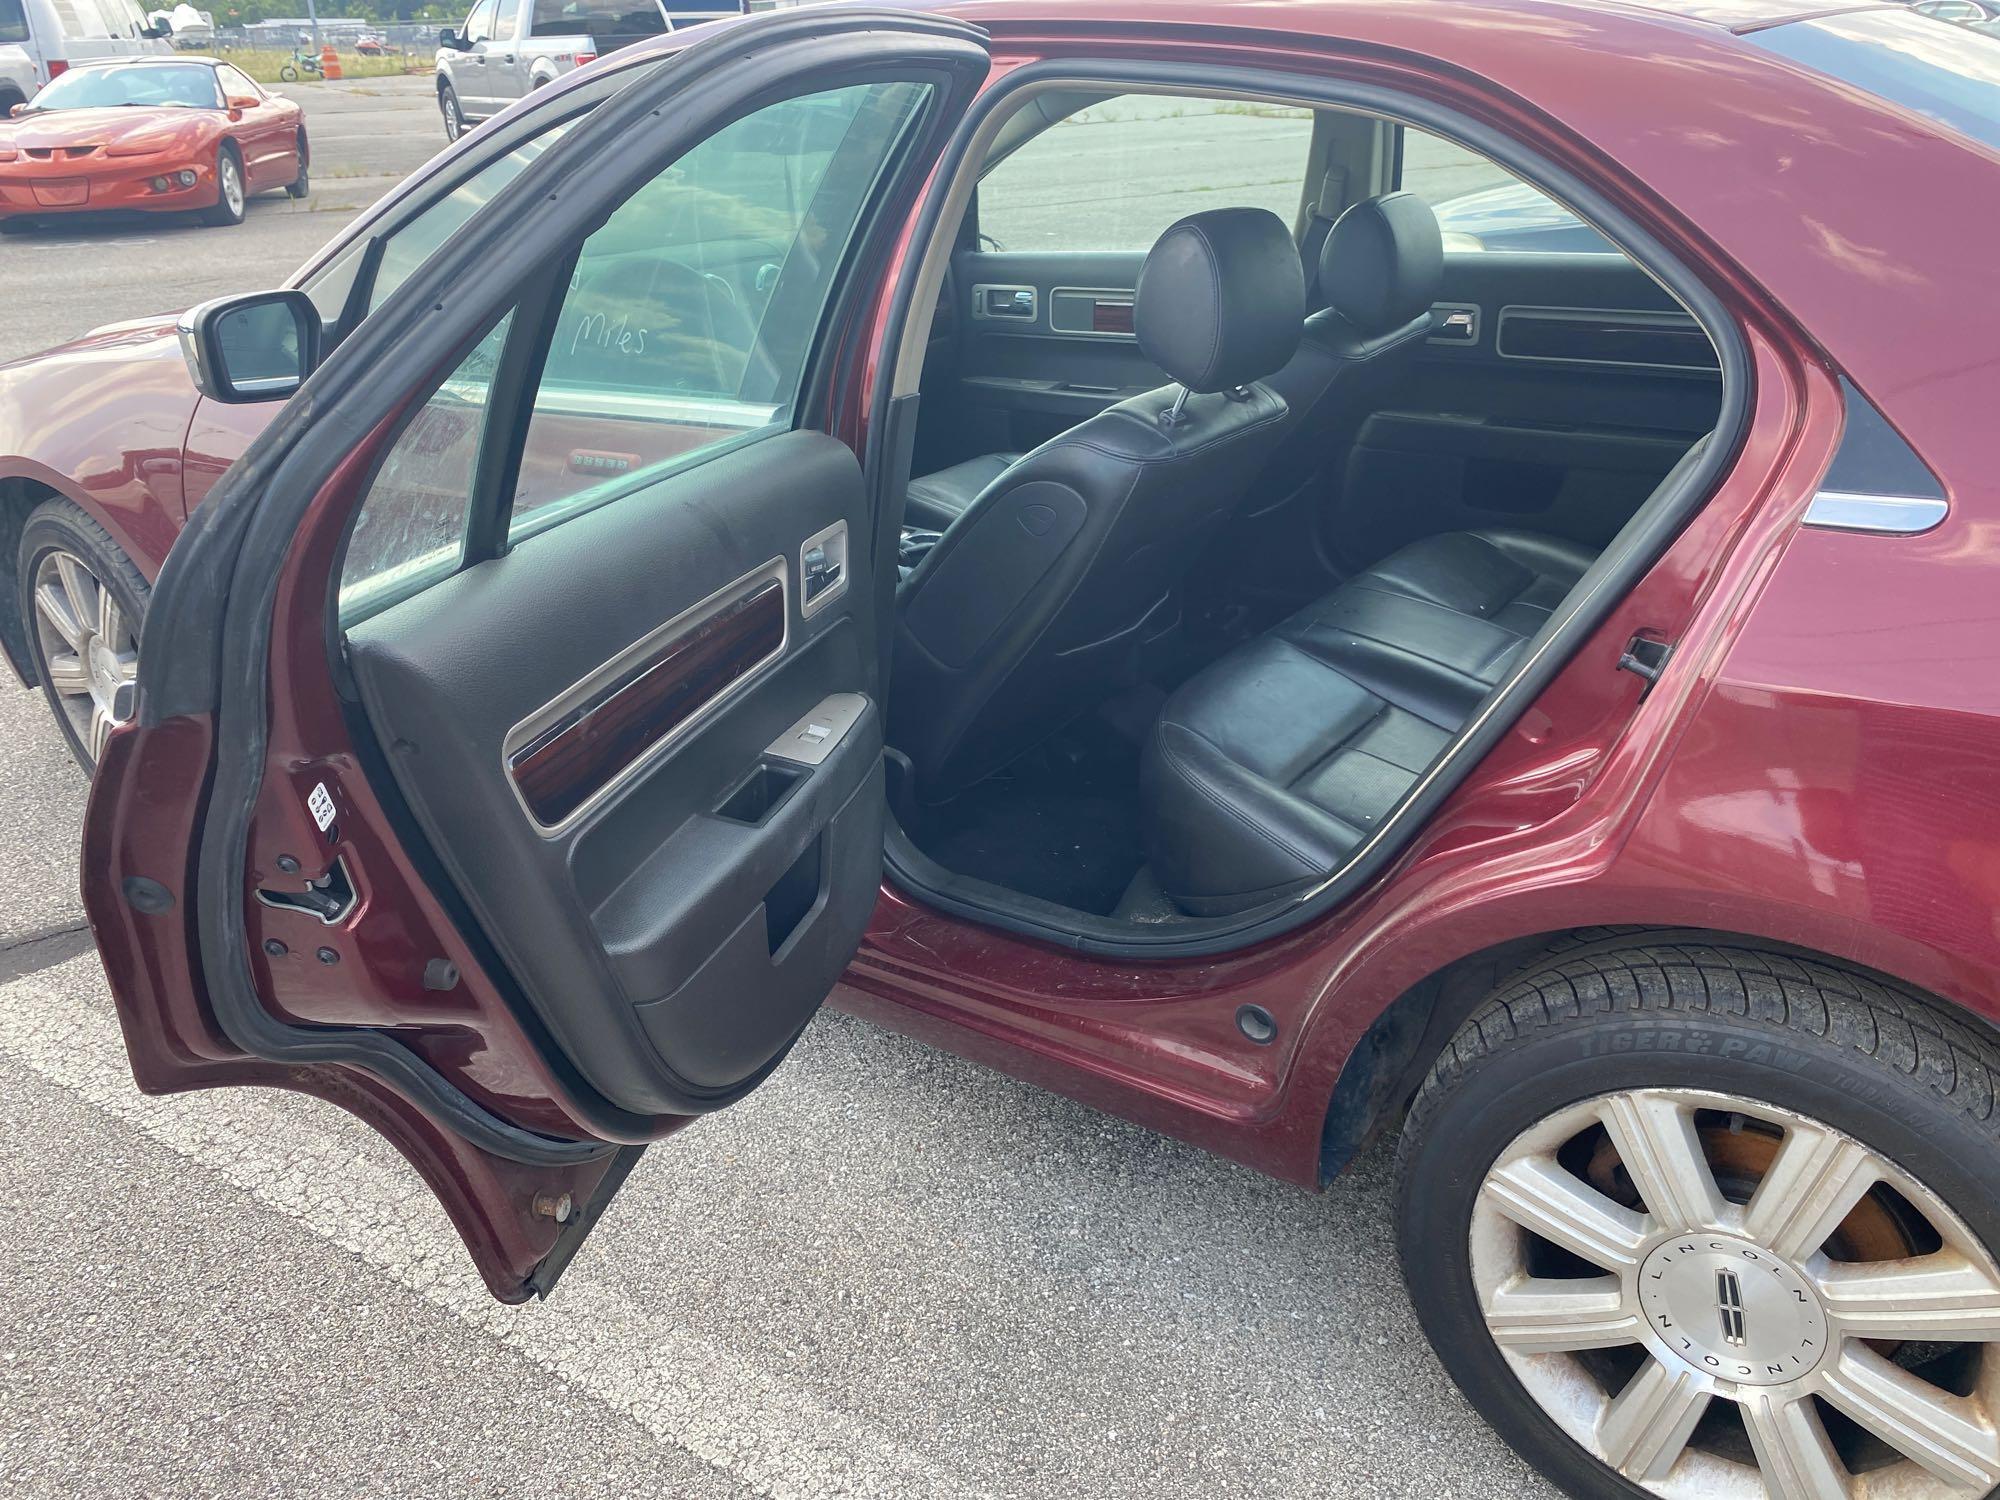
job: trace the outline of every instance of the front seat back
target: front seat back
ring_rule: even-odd
[[[1305,307],[1301,261],[1286,226],[1266,209],[1228,209],[1195,214],[1170,227],[1148,255],[1135,289],[1135,330],[1142,352],[1178,382],[1114,406],[1023,456],[983,490],[900,587],[889,741],[911,759],[921,800],[939,802],[989,773],[1141,675],[1148,651],[1179,624],[1177,588],[1258,472],[1286,417],[1284,402],[1258,381],[1284,365],[1297,348]]]
[[[1346,209],[1325,238],[1315,289],[1323,307],[1306,321],[1303,338],[1291,362],[1265,382],[1286,401],[1289,412],[1281,442],[1252,490],[1253,509],[1261,513],[1290,499],[1315,478],[1331,455],[1335,412],[1364,412],[1379,406],[1381,393],[1417,353],[1432,329],[1431,310],[1440,292],[1443,265],[1441,234],[1433,210],[1412,192],[1398,192],[1367,199]]]

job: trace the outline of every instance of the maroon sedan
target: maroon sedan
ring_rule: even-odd
[[[309,192],[309,149],[302,109],[291,100],[269,94],[232,64],[205,58],[136,58],[81,64],[62,73],[0,123],[0,230],[17,230],[42,219],[106,212],[201,212],[204,222],[224,227],[242,223],[248,196],[277,189],[301,199]]]
[[[1300,1185],[1321,1187],[1379,1131],[1401,1129],[1401,1248],[1416,1312],[1473,1403],[1541,1470],[1579,1496],[1950,1497],[2000,1484],[2000,548],[1991,247],[2000,237],[2000,49],[1903,9],[1771,0],[1221,3],[1001,0],[926,13],[804,8],[673,37],[578,73],[465,140],[287,287],[112,331],[0,375],[34,425],[0,467],[22,569],[12,653],[93,728],[84,893],[143,1089],[265,1084],[332,1098],[393,1140],[443,1202],[497,1298],[547,1295],[644,1149],[762,1083],[831,993],[835,1003]],[[1603,236],[1584,251],[1497,253],[1448,240],[1429,204],[1516,183]]]

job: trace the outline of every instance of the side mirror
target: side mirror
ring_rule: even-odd
[[[173,33],[171,25],[164,21],[146,25],[139,29],[139,36],[145,39],[171,39]]]
[[[21,102],[13,105],[10,110],[10,118],[25,118],[32,112],[33,106],[25,102]]]
[[[451,50],[465,50],[466,44],[456,29],[447,27],[442,30],[439,36],[439,47]]]
[[[183,352],[198,391],[208,399],[234,404],[278,400],[291,396],[304,382],[319,362],[324,331],[316,308],[305,292],[280,290],[215,299],[184,313],[178,326]]]
[[[240,118],[243,112],[257,108],[262,102],[250,95],[229,96],[226,101],[226,107],[232,118]]]

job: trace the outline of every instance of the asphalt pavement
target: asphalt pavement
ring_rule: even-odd
[[[1388,1151],[1376,1149],[1327,1194],[1311,1196],[849,1018],[825,1016],[767,1087],[648,1154],[551,1303],[510,1310],[490,1303],[436,1204],[387,1145],[328,1104],[261,1090],[150,1099],[133,1089],[104,980],[82,931],[74,862],[86,788],[37,697],[0,680],[0,1236],[0,1495],[41,1496],[882,1496],[886,1497],[1547,1496],[1456,1394],[1417,1331],[1394,1267]],[[361,169],[406,170],[442,144],[426,92],[369,84],[304,87],[323,169],[309,210],[261,200],[242,230],[93,229],[0,244],[8,302],[0,353],[19,353],[113,316],[159,311],[283,274],[367,198],[334,207]]]

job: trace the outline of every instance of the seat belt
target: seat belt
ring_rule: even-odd
[[[1319,307],[1319,273],[1320,257],[1335,222],[1346,206],[1345,196],[1346,168],[1337,164],[1329,167],[1323,179],[1302,238],[1301,253],[1308,295],[1308,306]]]

